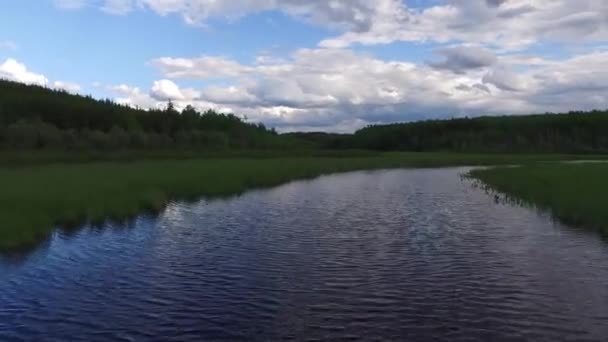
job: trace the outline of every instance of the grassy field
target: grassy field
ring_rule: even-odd
[[[354,170],[405,167],[428,167],[466,165],[488,165],[526,163],[542,160],[576,159],[572,156],[546,155],[491,155],[428,153],[390,153],[355,157],[327,157],[269,158],[247,159],[236,157],[228,158],[155,160],[122,162],[66,163],[44,164],[36,163],[10,164],[0,167],[0,250],[8,250],[32,245],[43,239],[58,225],[78,225],[88,221],[101,222],[108,218],[121,219],[135,215],[145,210],[161,210],[169,199],[193,198],[236,194],[252,188],[274,186],[294,179],[309,178],[324,174]],[[479,178],[492,180],[492,173],[479,174]]]
[[[0,167],[36,165],[55,163],[71,164],[78,163],[107,162],[130,162],[146,160],[179,160],[202,159],[263,159],[297,157],[360,157],[377,156],[378,152],[363,150],[325,150],[303,149],[269,150],[223,150],[207,151],[182,149],[182,150],[171,149],[141,150],[131,150],[107,151],[95,150],[69,151],[58,149],[52,150],[21,151],[17,150],[0,150]]]
[[[606,200],[608,192],[608,163],[583,163],[579,164],[547,163],[506,168],[502,167],[472,171],[471,176],[481,181],[491,188],[506,195],[512,199],[524,202],[549,211],[557,218],[567,223],[596,229],[604,235],[608,234],[608,209]]]

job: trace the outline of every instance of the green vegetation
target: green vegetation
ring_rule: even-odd
[[[190,198],[236,194],[251,188],[276,185],[290,180],[313,177],[323,174],[353,170],[402,167],[429,167],[459,165],[488,165],[532,162],[536,160],[571,159],[567,156],[553,155],[540,156],[526,155],[496,155],[421,153],[386,153],[373,156],[351,157],[314,157],[251,159],[238,158],[167,160],[157,160],[126,162],[109,162],[35,165],[5,167],[0,169],[0,249],[9,249],[35,243],[48,235],[54,225],[76,225],[88,221],[98,222],[107,218],[122,219],[148,209],[159,210],[169,199]]]
[[[603,153],[608,152],[608,111],[594,111],[592,112],[573,112],[566,114],[552,114],[469,118],[446,120],[436,120],[368,127],[357,132],[351,137],[338,144],[336,136],[328,136],[328,145],[345,146],[363,149],[389,150],[426,151],[495,152],[506,153]]]
[[[584,163],[576,164],[554,163],[545,163],[541,164],[529,165],[517,167],[503,167],[475,170],[471,172],[471,176],[481,181],[494,190],[507,194],[510,198],[530,204],[549,211],[564,222],[579,226],[590,227],[600,231],[603,235],[608,234],[608,211],[606,205],[606,195],[608,191],[608,164],[602,163]]]
[[[223,114],[212,111],[201,113],[189,106],[179,113],[170,102],[167,108],[147,111],[117,104],[109,100],[99,101],[89,97],[80,96],[41,87],[0,80],[0,147],[11,150],[61,149],[71,151],[93,150],[110,151],[125,149],[153,150],[158,149],[178,149],[219,150],[251,148],[280,148],[291,147],[289,139],[280,139],[277,133],[261,124],[248,123],[233,114]]]
[[[327,150],[305,149],[275,150],[266,149],[246,150],[239,149],[231,150],[203,150],[183,149],[179,150],[169,149],[141,150],[126,149],[125,150],[109,151],[88,150],[80,151],[51,150],[5,151],[0,152],[0,167],[16,167],[30,165],[42,165],[52,163],[70,163],[113,162],[128,162],[148,160],[167,160],[244,158],[251,159],[263,159],[297,157],[368,157],[377,156],[379,152],[364,150]],[[496,159],[501,159],[498,154]]]

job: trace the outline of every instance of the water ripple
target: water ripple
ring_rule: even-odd
[[[269,190],[251,192],[237,198],[190,203],[173,203],[157,218],[141,216],[126,227],[116,225],[55,235],[48,245],[21,263],[0,262],[0,341],[135,341],[268,340],[341,341],[364,340],[501,341],[603,341],[608,335],[608,247],[595,235],[560,225],[532,210],[501,203],[457,177],[463,169],[358,172],[293,183]]]

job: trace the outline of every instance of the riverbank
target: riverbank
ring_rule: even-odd
[[[608,164],[604,163],[547,163],[508,168],[504,167],[475,170],[470,173],[472,177],[481,181],[490,188],[501,193],[506,194],[508,198],[549,211],[557,218],[569,224],[587,227],[598,231],[603,235],[608,235],[608,210],[606,210],[606,194],[608,190]]]
[[[9,250],[35,244],[49,235],[56,226],[77,226],[86,222],[102,222],[107,219],[119,220],[133,216],[145,210],[161,210],[169,200],[230,195],[239,193],[249,189],[277,185],[291,180],[315,177],[323,174],[368,169],[411,167],[439,167],[443,166],[525,164],[537,161],[546,161],[585,158],[590,156],[542,155],[524,155],[429,153],[386,153],[355,157],[326,157],[270,158],[246,159],[241,157],[197,159],[167,159],[120,162],[62,163],[22,165],[18,164],[0,167],[0,218],[0,250]]]

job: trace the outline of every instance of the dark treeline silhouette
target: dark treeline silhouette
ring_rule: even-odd
[[[347,144],[351,147],[381,150],[430,151],[492,152],[522,152],[601,153],[608,152],[608,111],[592,111],[590,112],[572,112],[565,114],[546,114],[515,116],[503,116],[467,118],[444,120],[433,120],[399,124],[369,126],[356,132]]]
[[[32,86],[8,81],[0,80],[0,146],[4,148],[19,149],[38,149],[53,148],[76,149],[119,149],[130,148],[137,149],[168,148],[217,149],[240,148],[274,148],[284,145],[283,141],[273,129],[267,129],[264,125],[245,122],[233,114],[223,114],[212,111],[201,113],[189,106],[179,113],[170,102],[166,109],[148,111],[117,104],[109,100],[100,101],[88,96],[81,96],[37,86]]]
[[[385,151],[411,151],[498,152],[522,153],[529,152],[558,153],[608,153],[608,111],[592,111],[590,112],[572,112],[565,114],[556,114],[550,113],[533,115],[481,117],[423,121],[369,126],[349,135],[317,132],[311,133],[292,133],[291,136],[316,147],[332,149],[361,149]]]
[[[294,132],[290,133],[285,133],[281,136],[289,138],[293,141],[299,141],[298,145],[305,146],[311,148],[333,149],[337,150],[354,148],[353,139],[353,134],[344,134],[320,132]]]

